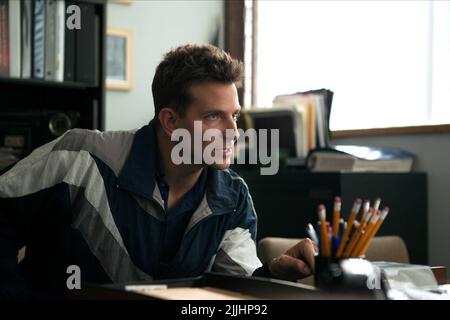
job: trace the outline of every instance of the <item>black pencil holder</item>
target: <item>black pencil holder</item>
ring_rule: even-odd
[[[343,280],[344,275],[341,267],[341,263],[342,259],[334,257],[325,257],[320,255],[315,257],[315,271],[314,276],[315,286],[321,288],[327,288],[339,286],[339,285]]]
[[[315,256],[315,272],[314,274],[315,286],[321,289],[334,290],[332,289],[344,290],[348,289],[353,290],[357,289],[366,290],[368,289],[368,282],[374,275],[374,269],[370,262],[362,258],[341,258],[331,257]]]

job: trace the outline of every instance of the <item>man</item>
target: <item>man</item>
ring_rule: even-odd
[[[152,86],[156,117],[148,125],[136,131],[103,132],[75,129],[39,148],[0,177],[0,292],[5,295],[29,296],[44,294],[63,294],[67,287],[68,270],[74,266],[81,271],[81,281],[93,283],[123,282],[197,276],[209,271],[225,272],[231,274],[257,275],[292,280],[308,276],[314,268],[314,247],[309,240],[302,241],[281,256],[262,267],[256,255],[255,241],[257,220],[248,188],[242,179],[229,168],[232,147],[238,136],[236,122],[240,110],[236,87],[242,77],[242,64],[214,46],[186,45],[169,52],[157,68]],[[202,132],[217,128],[222,134],[224,146],[213,150],[214,159],[220,159],[207,167],[204,162],[189,162],[175,164],[173,151],[177,142],[171,140],[178,129],[186,130],[194,136],[195,121],[200,121]],[[17,262],[17,250],[26,245],[26,256],[19,268]],[[202,152],[211,142],[206,142],[199,147]],[[226,136],[227,129],[235,134]],[[193,151],[198,150],[192,141]]]

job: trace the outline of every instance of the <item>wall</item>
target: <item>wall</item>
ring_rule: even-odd
[[[154,112],[151,84],[156,66],[162,58],[164,53],[177,46],[187,43],[211,43],[217,29],[217,25],[223,26],[224,5],[222,0],[194,1],[162,1],[134,0],[131,5],[108,3],[108,27],[130,30],[134,33],[133,64],[133,88],[129,91],[116,91],[106,90],[105,130],[119,130],[137,128],[147,123],[153,118]],[[224,43],[222,34],[219,44]]]
[[[331,142],[337,144],[349,144],[394,147],[400,148],[417,154],[416,170],[426,172],[428,176],[428,235],[429,265],[443,265],[450,268],[450,252],[449,248],[450,244],[450,134],[419,134],[417,135],[404,135],[380,137],[369,137],[336,139]]]

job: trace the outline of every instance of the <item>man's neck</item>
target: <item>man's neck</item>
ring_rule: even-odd
[[[157,139],[161,160],[164,167],[165,175],[165,181],[169,187],[169,192],[174,195],[182,197],[186,193],[194,186],[200,176],[204,166],[191,164],[185,164],[175,165],[171,159],[171,153],[173,145],[173,142],[168,139],[161,130],[160,128],[156,128],[157,135]]]

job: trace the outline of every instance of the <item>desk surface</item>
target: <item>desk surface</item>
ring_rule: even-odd
[[[327,300],[344,299],[359,300],[385,299],[384,293],[380,290],[349,290],[343,291],[335,290],[331,291],[321,290],[310,286],[286,281],[256,277],[234,276],[212,273],[208,273],[203,276],[195,278],[180,279],[165,281],[161,281],[145,282],[133,284],[119,284],[100,286],[88,286],[80,290],[75,290],[69,293],[69,299],[136,299],[153,300],[159,298],[155,296],[149,296],[138,294],[134,292],[126,291],[125,287],[131,285],[165,285],[168,289],[179,288],[214,288],[221,293],[232,292],[236,293],[233,298],[239,298],[289,300]],[[183,301],[183,297],[178,294],[183,290],[178,290],[175,298]],[[193,296],[188,294],[185,298],[187,300],[194,300]]]

